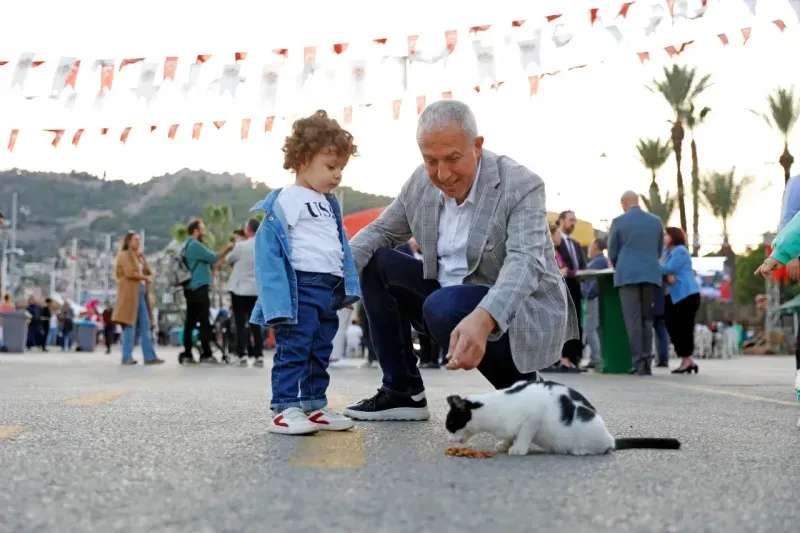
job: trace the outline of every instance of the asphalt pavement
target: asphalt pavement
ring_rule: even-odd
[[[800,413],[792,388],[793,357],[742,357],[731,360],[699,361],[700,374],[676,377],[659,370],[654,377],[583,375],[549,376],[580,390],[598,408],[615,436],[677,437],[684,444],[680,451],[629,450],[598,457],[564,457],[539,454],[478,460],[444,456],[448,443],[444,425],[447,395],[488,391],[489,385],[478,372],[423,370],[432,416],[429,422],[360,422],[352,432],[296,437],[268,434],[269,369],[178,367],[175,349],[162,349],[165,366],[119,366],[119,353],[52,353],[0,354],[0,532],[122,531],[139,532],[515,532],[797,532],[800,528],[800,431],[795,426]],[[380,383],[380,369],[359,369],[357,360],[333,366],[330,402],[338,407],[372,394]],[[481,436],[473,445],[489,450],[493,439]]]

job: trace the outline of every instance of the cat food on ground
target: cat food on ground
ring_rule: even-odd
[[[470,448],[465,448],[454,447],[446,449],[445,454],[451,456],[457,457],[480,458],[493,458],[493,453],[488,451],[482,450],[477,450]]]

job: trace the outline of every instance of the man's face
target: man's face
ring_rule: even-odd
[[[594,257],[594,256],[598,255],[599,251],[595,240],[590,243],[589,249],[589,253],[590,257]]]
[[[571,235],[574,230],[576,222],[576,218],[574,213],[568,212],[565,217],[561,220],[560,227],[561,231],[567,235]]]
[[[206,228],[204,223],[200,222],[197,228],[195,236],[196,239],[201,240],[205,237],[206,233]]]
[[[467,135],[454,123],[444,129],[430,132],[423,137],[419,145],[430,181],[448,197],[456,199],[459,203],[464,201],[468,196],[476,176],[477,167],[482,151],[483,137],[477,137],[471,142]]]

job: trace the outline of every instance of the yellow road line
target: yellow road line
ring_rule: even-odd
[[[76,406],[95,406],[108,403],[121,396],[127,394],[127,391],[113,390],[102,391],[72,398],[61,402],[63,405]]]
[[[748,394],[732,391],[718,389],[707,387],[670,382],[658,379],[650,379],[646,382],[656,384],[663,386],[708,393],[735,397],[744,399],[794,407],[800,407],[800,402],[783,400]],[[630,376],[598,373],[596,376],[627,379],[630,380],[639,379]]]
[[[12,439],[18,436],[27,431],[30,427],[23,425],[0,425],[0,441],[3,440]]]
[[[315,435],[302,438],[289,460],[290,465],[300,467],[325,468],[345,468],[356,469],[364,467],[366,463],[366,459],[364,435],[360,429],[356,428],[342,432],[322,431]],[[348,404],[348,398],[343,395],[329,395],[329,405],[332,409],[341,410]]]
[[[685,389],[714,394],[730,396],[745,399],[794,407],[800,407],[800,402],[783,400],[748,394],[732,391],[723,390],[699,386],[665,382],[657,380],[652,381],[664,386]]]

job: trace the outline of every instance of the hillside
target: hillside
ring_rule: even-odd
[[[5,214],[8,226],[11,221],[12,192],[18,192],[19,198],[18,242],[26,251],[26,259],[35,261],[54,256],[54,249],[68,244],[70,238],[77,237],[81,246],[102,247],[106,233],[112,233],[117,238],[130,229],[146,231],[147,249],[154,250],[167,245],[170,239],[169,230],[177,222],[184,222],[201,214],[206,203],[230,205],[236,222],[244,223],[253,204],[271,191],[266,185],[254,182],[242,174],[217,174],[185,169],[173,174],[156,177],[145,183],[134,185],[117,180],[106,180],[84,173],[43,173],[13,169],[0,172],[0,210]],[[345,214],[391,203],[390,197],[367,194],[343,187]]]

